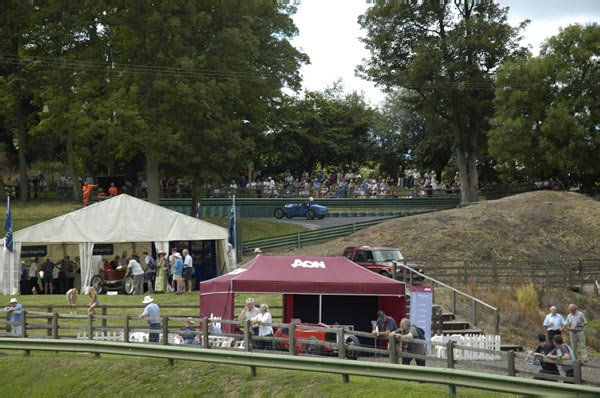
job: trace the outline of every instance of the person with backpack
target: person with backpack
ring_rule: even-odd
[[[400,323],[400,327],[392,333],[398,338],[403,338],[425,340],[425,337],[423,329],[411,324],[407,318],[403,318]],[[412,354],[426,355],[426,345],[408,341],[410,342],[402,342],[402,351]],[[412,358],[402,356],[402,365],[409,365],[412,361],[414,359],[417,366],[425,366],[426,361],[423,359]]]

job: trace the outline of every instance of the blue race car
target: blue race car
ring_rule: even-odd
[[[282,208],[276,208],[274,211],[274,217],[281,219],[284,215],[288,218],[297,217],[305,217],[310,220],[314,219],[315,217],[321,219],[329,215],[329,211],[327,207],[315,204],[311,199],[309,202],[300,204],[287,204]]]

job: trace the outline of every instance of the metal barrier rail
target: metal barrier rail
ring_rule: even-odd
[[[399,216],[373,220],[333,227],[320,229],[312,231],[307,231],[267,238],[247,241],[242,242],[242,249],[243,253],[247,253],[251,252],[258,247],[262,249],[270,249],[287,247],[291,246],[295,246],[299,248],[306,244],[333,239],[349,235],[363,229],[397,218],[432,212],[436,210],[423,210],[404,214]]]
[[[172,364],[174,360],[188,360],[233,365],[250,366],[252,376],[256,376],[256,368],[260,367],[315,372],[323,372],[343,375],[345,382],[349,382],[349,376],[358,376],[422,382],[449,385],[452,397],[456,387],[463,387],[516,394],[551,397],[597,397],[600,393],[600,388],[566,384],[496,375],[459,370],[343,360],[339,359],[300,357],[289,355],[266,354],[159,345],[77,340],[70,341],[62,340],[0,338],[0,349],[35,351],[89,352],[97,355],[103,354],[148,357],[166,359]]]

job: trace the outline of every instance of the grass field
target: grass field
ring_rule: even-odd
[[[13,221],[13,230],[16,231],[62,215],[83,207],[80,203],[76,202],[33,200],[28,202],[14,201],[11,202],[11,209]],[[284,223],[250,219],[240,219],[242,227],[242,232],[243,240],[252,240],[299,232],[308,230],[303,227]],[[229,220],[225,218],[207,217],[202,220],[227,228]],[[4,215],[7,212],[5,203],[0,206],[0,214]]]

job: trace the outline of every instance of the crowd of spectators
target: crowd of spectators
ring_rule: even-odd
[[[454,181],[442,184],[438,182],[435,172],[421,174],[417,169],[407,169],[405,174],[401,168],[396,179],[390,176],[374,175],[364,175],[359,171],[349,169],[346,173],[341,166],[329,174],[322,170],[309,173],[305,171],[300,175],[294,175],[288,171],[281,175],[271,176],[264,176],[259,172],[255,172],[251,181],[245,176],[238,180],[232,180],[228,187],[211,188],[208,184],[206,188],[207,197],[228,197],[233,195],[262,198],[310,197],[321,198],[384,198],[398,196],[393,188],[409,188],[409,197],[457,193],[460,189],[460,181],[457,174]]]

